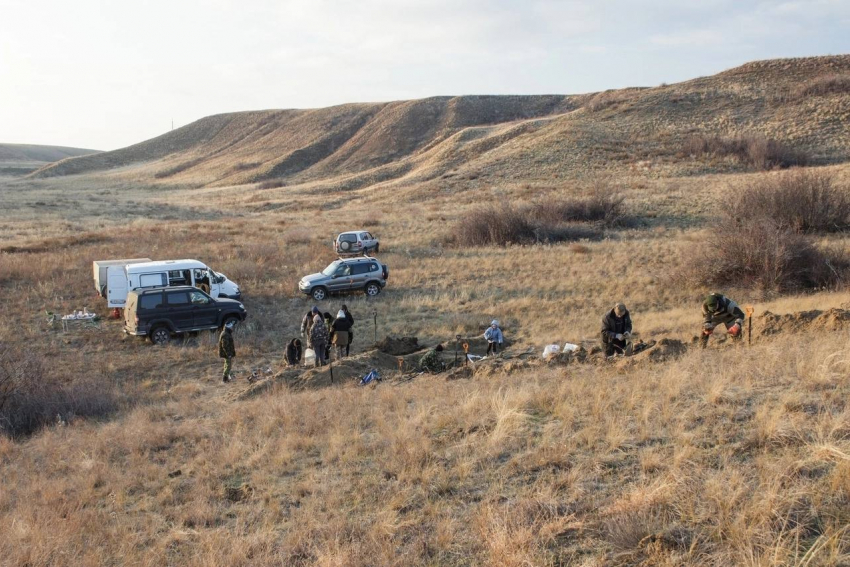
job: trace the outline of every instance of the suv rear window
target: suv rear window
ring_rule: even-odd
[[[179,292],[175,293],[168,293],[168,305],[185,305],[189,304],[189,298],[187,292]]]
[[[141,296],[139,303],[139,309],[142,310],[154,309],[159,308],[163,306],[163,293],[155,293],[153,294],[146,294]]]
[[[339,236],[339,241],[354,242],[358,241],[357,240],[357,235],[355,234],[343,234]]]

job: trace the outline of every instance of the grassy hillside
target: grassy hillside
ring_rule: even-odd
[[[728,169],[729,164],[681,163],[674,159],[690,135],[759,136],[793,146],[810,154],[817,163],[844,161],[850,156],[850,134],[845,126],[850,115],[850,94],[845,90],[821,92],[811,87],[832,77],[850,75],[850,55],[804,59],[756,62],[713,76],[677,84],[575,96],[489,96],[444,97],[380,104],[353,104],[317,110],[281,110],[234,113],[209,117],[154,139],[124,149],[83,158],[68,159],[40,170],[36,177],[84,173],[130,166],[139,178],[174,183],[197,182],[222,186],[276,180],[290,184],[321,181],[339,188],[361,187],[391,179],[410,184],[455,175],[488,175],[492,179],[575,178],[616,167],[652,167],[701,172],[707,169]]]
[[[172,156],[159,138],[125,150],[59,162],[50,175],[0,182],[0,303],[15,319],[0,327],[0,400],[4,377],[15,376],[12,404],[0,409],[0,466],[5,476],[0,505],[0,564],[41,566],[126,563],[158,565],[842,565],[850,563],[850,384],[850,295],[846,286],[847,221],[763,241],[751,235],[767,222],[762,211],[731,206],[754,186],[775,190],[777,180],[791,180],[795,207],[772,203],[771,216],[813,207],[801,171],[829,181],[830,203],[850,203],[850,164],[847,160],[847,94],[833,77],[847,66],[847,57],[754,63],[720,75],[677,85],[576,97],[518,98],[508,121],[501,97],[442,99],[308,111],[246,113],[205,119],[200,143],[190,127],[172,133]],[[197,333],[160,348],[127,336],[93,292],[91,261],[120,257],[198,258],[240,284],[249,318],[236,333],[238,381],[223,385],[214,333]],[[314,302],[296,291],[298,279],[335,259],[329,243],[336,232],[357,227],[376,232],[391,275],[387,289],[374,299],[352,294],[321,302],[320,310],[334,312],[345,302],[356,319],[352,355],[329,370],[286,366],[283,349]],[[755,285],[733,264],[719,289],[695,277],[731,242],[750,254],[748,264],[763,266],[768,280],[789,278],[782,260],[802,241],[828,255],[836,278],[793,289]],[[509,344],[504,356],[432,376],[414,372],[424,349],[401,356],[375,348],[375,337],[416,337],[422,349],[442,343],[451,367],[457,334],[484,355],[483,327],[500,318]],[[752,345],[735,343],[719,328],[704,351],[692,342],[702,330],[701,298],[715,289],[754,309]],[[637,356],[606,360],[596,352],[601,318],[618,300],[629,305],[637,338],[656,345]],[[536,234],[550,222],[560,237],[474,245],[457,235],[485,211],[498,220],[516,213]],[[755,130],[808,155],[808,166],[788,173],[758,164],[764,146],[748,138]],[[45,312],[66,313],[86,306],[105,317],[100,328],[68,332],[48,323]],[[617,203],[617,222],[566,219],[568,212],[600,198]],[[585,347],[587,355],[542,361],[543,346],[569,342]],[[262,162],[260,181],[229,186],[258,172],[231,170],[241,162]],[[86,165],[107,163],[121,167],[76,175],[52,175]],[[357,387],[357,379],[374,367],[385,377],[381,384]],[[191,156],[204,157],[197,165],[163,176]],[[673,102],[675,93],[703,93]]]
[[[8,144],[0,143],[0,175],[24,175],[32,172],[50,163],[67,158],[95,154],[96,150],[73,148],[58,146],[15,144]]]

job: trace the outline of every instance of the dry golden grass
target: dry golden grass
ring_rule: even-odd
[[[431,375],[400,383],[390,371],[377,387],[359,388],[350,383],[296,390],[270,379],[268,389],[252,388],[243,379],[252,368],[282,370],[283,347],[312,303],[296,291],[299,276],[322,269],[333,257],[329,243],[336,231],[364,227],[382,237],[380,259],[390,265],[389,288],[373,301],[360,295],[335,298],[319,307],[330,312],[346,302],[357,320],[353,352],[360,355],[373,343],[372,312],[378,312],[378,335],[416,335],[424,346],[482,334],[481,327],[498,316],[515,351],[565,341],[596,344],[600,317],[618,300],[627,302],[640,338],[689,340],[701,329],[700,300],[707,290],[678,287],[672,278],[695,243],[713,239],[723,197],[762,174],[697,175],[661,158],[637,169],[624,157],[610,168],[627,215],[643,219],[638,227],[606,229],[604,240],[555,245],[451,248],[439,244],[458,220],[488,203],[558,202],[590,193],[593,183],[556,177],[544,162],[532,172],[483,167],[442,179],[353,182],[303,180],[279,187],[208,187],[201,178],[173,186],[130,167],[92,177],[0,181],[0,305],[12,318],[0,328],[0,344],[39,359],[49,380],[71,385],[84,380],[113,394],[116,410],[94,420],[67,415],[32,436],[11,440],[0,435],[0,564],[32,566],[126,564],[161,565],[838,565],[850,563],[850,405],[848,329],[762,336],[757,326],[753,347],[733,348],[719,337],[710,346],[661,363],[545,365],[537,362],[450,381]],[[121,336],[119,322],[106,320],[102,330],[66,334],[47,326],[44,314],[87,307],[107,314],[91,283],[91,260],[136,256],[201,259],[241,285],[250,317],[237,334],[237,384],[222,385],[214,335],[205,333],[159,348]],[[761,312],[788,313],[850,306],[847,290],[778,297],[741,289],[724,291]],[[465,132],[455,145],[508,134],[514,125]],[[535,160],[539,147],[519,137],[505,142]],[[821,241],[846,249],[847,235],[835,233]],[[839,164],[825,168],[847,181],[850,167]]]

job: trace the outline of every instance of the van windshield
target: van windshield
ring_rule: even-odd
[[[337,261],[334,261],[324,269],[321,273],[326,276],[332,276],[336,271],[341,262]]]

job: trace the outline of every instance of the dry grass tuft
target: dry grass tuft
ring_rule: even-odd
[[[820,77],[802,85],[793,92],[797,98],[802,98],[816,96],[825,96],[835,94],[845,94],[850,93],[850,74],[832,74]]]

